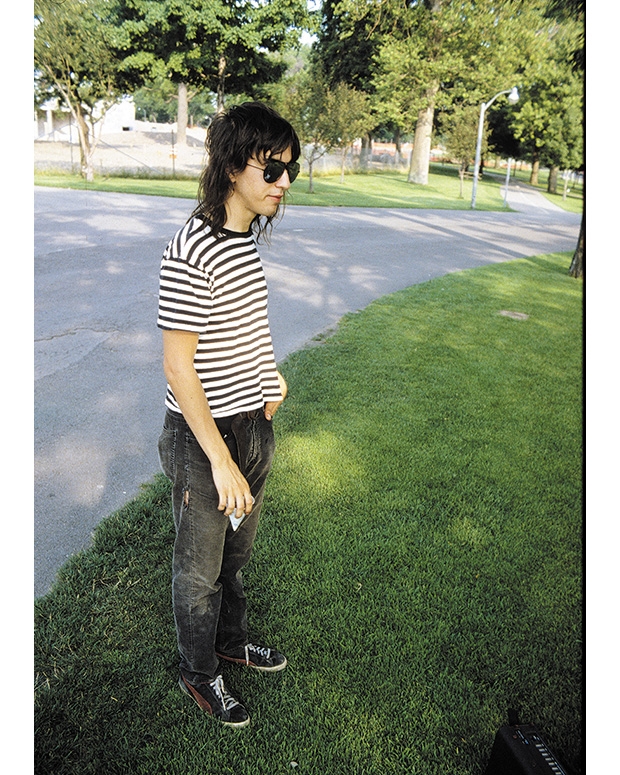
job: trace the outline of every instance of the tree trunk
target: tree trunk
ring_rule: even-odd
[[[188,110],[188,99],[187,84],[182,82],[178,84],[178,97],[177,120],[177,143],[181,145],[187,145],[187,140]]]
[[[364,172],[368,170],[369,166],[370,159],[372,154],[372,137],[368,134],[362,137],[362,144],[360,154],[360,170]]]
[[[540,161],[538,157],[535,157],[532,163],[532,168],[530,178],[530,184],[534,186],[538,185],[538,178],[540,165]]]
[[[341,169],[340,180],[341,185],[344,183],[345,171],[346,159],[348,150],[348,146],[345,146],[342,151]]]
[[[585,268],[584,227],[583,215],[582,218],[577,246],[574,253],[569,271],[569,275],[575,278],[582,278],[584,274]]]
[[[314,159],[308,159],[309,173],[309,178],[308,193],[312,194],[314,193],[313,172]]]
[[[553,165],[550,167],[549,174],[547,192],[551,194],[557,194],[557,187],[559,168]]]
[[[79,101],[75,105],[70,98],[70,94],[61,87],[61,93],[70,113],[74,120],[77,129],[80,149],[80,168],[82,177],[88,182],[94,181],[94,173],[92,161],[96,146],[96,142],[91,143],[90,130]]]
[[[459,168],[459,177],[460,181],[459,194],[459,199],[464,199],[464,177],[467,170],[468,164],[466,163],[462,163]]]
[[[395,155],[395,164],[397,167],[400,166],[402,156],[401,153],[401,131],[399,127],[396,127],[394,133]]]
[[[82,177],[88,182],[94,181],[94,173],[92,161],[95,149],[93,143],[91,145],[89,128],[81,109],[72,111],[76,122],[80,146],[80,165]]]
[[[219,60],[218,69],[217,99],[217,113],[220,113],[224,111],[225,79],[227,64],[226,56],[221,55]]]
[[[427,106],[419,111],[415,131],[408,178],[408,182],[428,185],[428,180],[430,161],[431,139],[433,124],[435,99],[439,89],[439,84],[434,84],[426,93]]]

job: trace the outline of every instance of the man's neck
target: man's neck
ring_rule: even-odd
[[[231,231],[239,233],[247,233],[250,229],[255,216],[254,214],[250,213],[244,208],[241,212],[235,207],[233,202],[229,199],[225,206],[226,210],[226,219],[223,227]]]

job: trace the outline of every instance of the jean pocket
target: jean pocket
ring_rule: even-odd
[[[275,451],[275,440],[272,422],[267,420],[262,413],[259,417],[249,420],[243,418],[235,419],[232,425],[232,430],[237,444],[238,456],[238,464],[241,471],[246,478],[252,472],[256,475],[269,470]]]
[[[169,479],[174,480],[176,441],[176,437],[177,433],[176,429],[168,428],[164,427],[158,441],[158,449],[160,464],[163,472]]]

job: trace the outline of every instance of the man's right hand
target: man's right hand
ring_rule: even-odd
[[[249,514],[252,509],[254,501],[248,484],[230,455],[227,463],[216,467],[212,463],[212,476],[220,498],[218,506],[218,510],[223,510],[227,517],[233,512]]]
[[[248,483],[232,458],[229,450],[212,416],[204,390],[194,366],[194,358],[198,342],[198,334],[177,330],[163,332],[164,358],[164,373],[184,417],[201,447],[210,461],[214,483],[219,495],[218,508],[228,516],[236,509],[249,514],[252,508],[253,500]]]

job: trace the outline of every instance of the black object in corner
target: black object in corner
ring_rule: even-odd
[[[532,724],[519,724],[515,711],[509,710],[509,724],[500,728],[496,735],[487,767],[484,775],[569,775],[568,771],[557,759],[548,746],[537,727]]]

